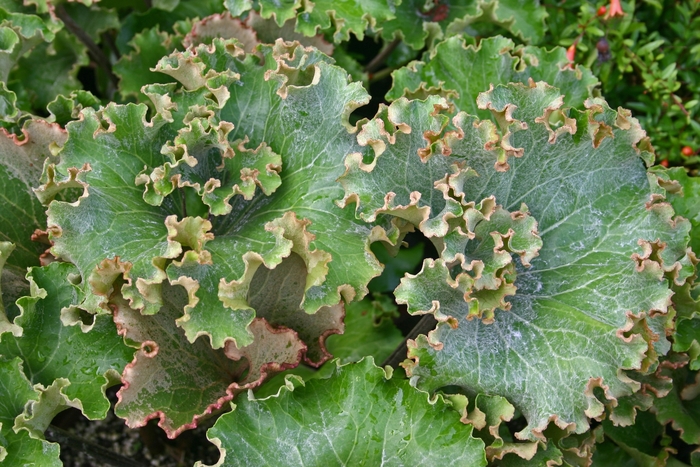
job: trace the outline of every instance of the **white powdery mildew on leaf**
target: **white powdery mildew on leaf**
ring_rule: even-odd
[[[369,219],[365,213],[384,212],[410,220],[438,245],[454,267],[457,258],[462,264],[439,280],[430,261],[418,276],[405,279],[396,296],[413,312],[434,313],[440,322],[436,330],[410,344],[408,370],[420,387],[432,390],[455,384],[472,391],[505,396],[526,416],[529,425],[517,436],[536,440],[551,420],[561,427],[581,433],[588,428],[588,418],[601,416],[605,406],[593,395],[593,387],[601,386],[609,405],[640,388],[620,370],[646,370],[658,351],[669,346],[654,344],[656,326],[649,314],[666,314],[672,294],[667,281],[690,262],[686,250],[687,222],[672,219],[673,212],[649,183],[644,163],[649,157],[643,132],[626,111],[614,112],[601,100],[587,100],[588,111],[562,110],[563,100],[557,89],[531,81],[526,85],[493,86],[476,100],[480,108],[491,112],[494,124],[461,114],[454,117],[448,130],[436,134],[425,132],[424,148],[408,152],[395,150],[424,127],[414,125],[408,131],[400,125],[413,117],[401,114],[420,108],[397,101],[391,121],[394,133],[378,132],[373,146],[377,155],[371,166],[362,167],[349,158],[343,179],[347,200],[357,201],[359,215]],[[465,203],[477,203],[491,196],[510,213],[524,208],[536,222],[540,245],[526,262],[522,252],[507,269],[492,269],[499,256],[485,257],[470,231],[470,218],[488,234],[489,211],[481,209],[477,218]],[[409,177],[401,190],[418,200],[443,185],[444,200],[463,203],[465,208],[442,218],[448,233],[436,235],[427,219],[446,209],[443,203],[424,203],[420,217],[404,208],[389,210],[375,189],[382,185],[382,174],[396,165],[408,174],[426,170],[436,157],[459,170],[433,186],[421,182],[421,175]],[[479,291],[488,270],[515,286],[504,290],[505,302],[492,302],[496,282]],[[472,311],[476,298],[495,307],[490,319]],[[474,259],[484,261],[484,269],[475,266]],[[477,176],[455,177],[470,170]]]

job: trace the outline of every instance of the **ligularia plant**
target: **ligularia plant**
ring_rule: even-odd
[[[135,35],[115,68],[127,103],[105,102],[82,90],[51,95],[48,117],[32,116],[26,88],[10,79],[44,43],[56,48],[78,12],[104,21],[87,32],[95,37],[121,19],[111,10],[33,1],[15,11],[3,6],[3,131],[0,135],[2,311],[0,318],[0,457],[7,465],[60,465],[58,445],[43,438],[55,414],[74,406],[90,419],[103,419],[111,407],[104,390],[120,383],[114,413],[133,429],[154,419],[170,439],[207,422],[209,439],[220,449],[219,465],[576,465],[670,458],[672,447],[653,452],[632,429],[658,430],[669,421],[688,445],[700,444],[697,370],[700,334],[694,297],[697,259],[690,246],[692,207],[682,195],[695,189],[684,174],[650,167],[655,156],[646,134],[628,110],[609,108],[589,70],[569,64],[564,50],[517,45],[501,35],[477,40],[467,34],[471,24],[493,23],[525,41],[538,41],[543,35],[541,6],[517,13],[516,2],[474,2],[460,9],[405,0],[390,8],[378,2],[283,5],[226,1],[229,12],[194,21],[184,3],[160,7],[172,11],[171,35],[163,23]],[[428,47],[422,59],[395,70],[387,99],[371,119],[356,117],[371,100],[356,62],[342,47],[352,34],[402,42],[403,51]],[[401,280],[392,298],[363,299],[385,266],[375,257],[378,245],[399,256],[411,232],[419,232],[437,251]],[[437,325],[409,338],[399,368],[379,365],[403,339],[390,320],[398,304],[412,315],[432,315]],[[151,17],[144,13],[125,22],[130,27]],[[321,368],[292,375],[300,367]]]

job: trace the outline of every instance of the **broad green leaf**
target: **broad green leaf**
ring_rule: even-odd
[[[479,2],[480,15],[475,18],[465,17],[462,21],[458,21],[448,26],[447,34],[453,34],[464,31],[469,25],[478,21],[489,21],[502,27],[527,42],[538,44],[543,38],[546,30],[545,25],[545,20],[548,15],[543,5],[538,1],[514,0],[492,0]]]
[[[5,465],[39,465],[49,467],[59,467],[63,464],[59,459],[59,445],[32,437],[27,429],[21,429],[16,433],[13,428],[17,417],[22,414],[28,402],[37,400],[39,396],[23,372],[22,360],[18,357],[8,360],[0,360],[0,461]]]
[[[156,315],[146,316],[130,308],[124,300],[114,300],[115,314],[114,319],[121,333],[129,340],[141,345],[132,362],[126,367],[122,379],[124,385],[119,392],[115,413],[125,419],[130,428],[144,426],[151,418],[160,418],[159,424],[172,439],[184,430],[196,427],[199,419],[220,408],[236,394],[246,388],[256,387],[268,376],[284,369],[296,366],[300,360],[305,347],[291,330],[272,330],[264,320],[258,319],[250,326],[256,340],[250,346],[239,349],[230,344],[224,349],[213,350],[206,339],[199,339],[190,344],[182,330],[176,327],[175,319],[180,316],[188,297],[182,287],[165,287],[166,304]]]
[[[327,42],[322,35],[317,35],[309,37],[294,31],[294,27],[295,21],[290,20],[279,26],[273,19],[263,19],[256,11],[251,11],[248,15],[246,22],[255,32],[259,41],[263,43],[274,43],[276,39],[281,38],[288,42],[297,41],[305,46],[313,46],[317,48],[328,55],[332,55],[334,50],[333,45]]]
[[[70,383],[61,390],[68,399],[79,406],[89,419],[103,419],[111,405],[103,393],[107,387],[118,382],[120,373],[133,356],[133,350],[125,346],[117,333],[110,315],[90,316],[95,319],[86,326],[76,317],[76,323],[70,326],[62,324],[62,309],[71,307],[79,302],[82,294],[79,286],[72,283],[79,278],[76,267],[67,263],[55,262],[43,268],[33,267],[30,272],[31,296],[21,298],[17,303],[23,312],[13,323],[22,328],[22,335],[17,337],[6,334],[0,337],[0,354],[5,358],[20,357],[23,362],[24,372],[32,383],[48,387],[61,377]]]
[[[45,202],[66,187],[82,187],[85,193],[76,203],[50,202],[48,222],[55,254],[74,263],[91,285],[83,306],[94,313],[105,307],[114,279],[123,274],[127,282],[121,291],[134,308],[148,314],[157,312],[162,302],[160,289],[168,259],[177,259],[166,268],[169,281],[185,286],[191,299],[178,322],[191,342],[206,333],[216,349],[230,340],[244,347],[253,341],[248,327],[256,313],[249,302],[265,277],[255,275],[261,266],[271,271],[293,253],[302,258],[305,269],[293,272],[303,279],[304,296],[294,313],[320,313],[314,321],[323,322],[321,310],[336,307],[341,299],[365,295],[367,281],[379,273],[379,265],[369,250],[369,242],[380,239],[394,244],[402,234],[399,227],[370,228],[333,203],[343,192],[335,181],[343,171],[342,154],[360,149],[346,116],[367,98],[361,87],[347,82],[347,74],[325,62],[329,59],[315,50],[281,44],[261,48],[262,58],[245,54],[232,43],[216,39],[213,47],[204,46],[163,59],[158,69],[181,80],[185,89],[174,90],[172,86],[150,86],[147,90],[158,111],[150,123],[145,120],[146,106],[108,106],[103,110],[83,109],[81,120],[67,124],[68,138],[57,165],[48,167],[39,195]],[[265,300],[257,311],[274,325],[288,325],[274,308],[279,301]],[[309,358],[319,363],[323,351],[314,351],[314,341],[308,341]],[[316,339],[337,329],[337,324],[315,331]]]
[[[251,398],[239,400],[233,412],[222,416],[207,434],[219,447],[223,457],[219,465],[227,466],[240,465],[424,465],[428,464],[486,466],[482,442],[471,437],[472,427],[461,423],[458,415],[441,396],[430,400],[427,394],[414,388],[405,380],[395,379],[376,366],[370,357],[358,363],[341,366],[337,361],[332,373],[325,379],[313,379],[303,384],[299,378],[290,377],[277,395],[259,400]]]
[[[384,212],[410,220],[437,242],[444,260],[426,263],[422,272],[405,280],[396,292],[399,302],[408,303],[410,313],[433,313],[442,322],[428,337],[420,336],[408,351],[414,362],[406,366],[420,386],[432,391],[448,385],[459,385],[471,391],[504,396],[523,412],[529,424],[518,437],[535,439],[553,418],[560,427],[570,426],[579,434],[588,429],[588,417],[603,413],[603,404],[593,395],[593,387],[605,385],[605,397],[613,400],[632,393],[640,386],[619,373],[621,369],[646,369],[650,363],[644,356],[656,338],[644,325],[648,312],[666,313],[672,295],[666,277],[689,262],[685,244],[690,226],[686,221],[672,219],[673,211],[659,200],[658,186],[652,186],[644,165],[650,159],[643,133],[629,113],[611,111],[602,100],[588,100],[586,111],[562,111],[563,99],[558,90],[542,83],[500,85],[478,97],[479,106],[492,112],[495,124],[459,114],[451,121],[455,128],[444,132],[445,124],[414,127],[418,105],[399,100],[387,110],[389,131],[365,127],[362,132],[371,132],[376,158],[367,163],[348,157],[345,177],[346,200],[359,200],[358,212],[369,221],[376,212]],[[518,246],[507,242],[504,231],[488,226],[487,199],[511,213],[513,221],[531,215],[542,248],[531,239]],[[478,255],[480,238],[504,239],[490,259]],[[403,181],[387,192],[384,180],[391,167],[399,168]],[[423,149],[407,151],[405,144],[416,133],[426,138]],[[510,266],[488,269],[507,252],[519,254]],[[472,312],[475,301],[489,304],[495,315]],[[435,109],[434,120],[442,119],[446,103],[428,99]],[[450,273],[442,261],[457,260],[462,264]],[[497,273],[479,277],[480,268]]]
[[[550,51],[534,46],[516,47],[512,40],[501,37],[485,38],[476,46],[467,43],[467,37],[454,36],[438,44],[423,61],[416,61],[394,72],[392,89],[387,93],[387,99],[395,100],[403,96],[410,98],[423,98],[427,95],[441,94],[446,96],[458,109],[481,118],[489,118],[489,112],[476,106],[476,96],[481,92],[487,91],[491,85],[512,82],[544,81],[558,88],[564,96],[566,106],[580,107],[591,94],[592,88],[597,84],[597,80],[588,69],[579,67],[571,69],[563,48],[555,48]]]

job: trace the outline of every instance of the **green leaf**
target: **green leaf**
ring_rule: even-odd
[[[670,424],[673,429],[679,432],[680,438],[689,445],[700,445],[700,396],[700,372],[690,371],[687,367],[687,358],[681,355],[674,360],[667,360],[661,363],[663,375],[671,377],[674,383],[673,389],[664,397],[656,399],[651,410],[656,416],[656,420],[662,425]]]
[[[233,124],[233,130],[228,135],[229,142],[247,138],[249,148],[263,144],[282,157],[281,186],[267,196],[257,193],[250,202],[233,198],[231,214],[211,218],[214,238],[206,243],[206,251],[214,258],[227,258],[226,262],[215,261],[211,265],[192,256],[169,266],[168,273],[171,281],[187,276],[202,285],[196,295],[199,301],[188,308],[189,319],[185,324],[189,336],[206,328],[218,348],[225,337],[221,332],[221,318],[231,316],[230,309],[239,310],[235,315],[240,321],[229,326],[228,334],[244,346],[248,341],[240,326],[253,317],[248,297],[258,286],[254,279],[255,271],[262,265],[271,270],[292,252],[303,258],[306,271],[302,308],[308,313],[338,304],[341,294],[347,298],[365,294],[367,281],[378,273],[379,267],[368,248],[371,231],[348,212],[338,208],[333,201],[341,197],[341,188],[334,182],[342,172],[341,155],[359,148],[345,119],[351,110],[365,101],[366,95],[359,85],[347,84],[347,75],[339,69],[327,64],[325,56],[299,48],[287,49],[286,45],[262,46],[263,62],[249,56],[234,57],[224,53],[223,42],[215,41],[216,50],[212,52],[200,47],[195,62],[214,63],[237,73],[235,84],[228,87],[231,96],[221,110],[220,119]],[[188,76],[179,64],[173,66],[172,74]],[[261,124],[280,130],[268,132]],[[184,65],[190,59],[179,58]],[[280,66],[280,74],[271,72]],[[291,62],[285,63],[286,57],[293,57]]]
[[[172,86],[150,86],[147,90],[158,110],[151,122],[144,121],[146,106],[108,106],[103,110],[83,109],[81,120],[67,124],[68,138],[58,165],[46,167],[45,184],[37,191],[44,202],[67,187],[81,187],[85,191],[77,203],[51,201],[48,221],[55,255],[74,263],[92,285],[82,306],[94,313],[104,309],[114,280],[122,274],[127,281],[121,291],[134,308],[149,314],[157,312],[162,302],[160,289],[168,259],[176,259],[166,268],[169,281],[186,286],[191,300],[178,322],[192,343],[199,335],[208,334],[215,349],[232,340],[242,347],[253,342],[248,327],[256,313],[277,326],[278,305],[287,312],[316,314],[321,323],[324,309],[336,307],[340,299],[365,295],[367,281],[379,273],[379,265],[369,250],[369,242],[378,239],[395,244],[402,233],[394,226],[369,228],[333,203],[343,191],[335,181],[342,172],[342,154],[360,149],[346,119],[351,110],[367,100],[360,85],[348,84],[345,72],[326,63],[327,57],[313,50],[281,44],[261,48],[262,58],[245,54],[232,43],[216,39],[213,47],[203,46],[162,60],[159,69],[183,81],[184,89],[174,91]],[[305,269],[290,273],[303,279],[303,298],[294,310],[276,301],[264,301],[255,312],[251,303],[265,276],[256,276],[260,267],[271,271],[293,253],[302,258]],[[310,358],[317,363],[324,358],[314,341],[338,326],[316,328],[314,340],[306,342]]]
[[[8,242],[0,242],[0,335],[6,332],[11,332],[17,335],[21,334],[21,329],[16,325],[12,323],[15,316],[19,314],[14,303],[17,298],[24,295],[28,288],[24,286],[21,276],[12,271],[3,269],[8,258],[12,253],[15,248],[15,244]]]
[[[115,320],[120,331],[128,340],[139,343],[140,347],[131,363],[126,367],[122,379],[124,385],[117,394],[119,399],[114,412],[125,419],[130,428],[144,426],[151,418],[160,418],[159,424],[172,439],[183,431],[197,426],[199,419],[220,408],[241,390],[258,386],[267,377],[282,370],[296,366],[301,359],[304,347],[294,332],[289,330],[274,330],[262,319],[256,319],[250,327],[255,339],[250,346],[239,349],[229,344],[225,349],[212,349],[206,339],[199,339],[190,344],[182,330],[177,328],[175,322],[188,299],[183,288],[166,286],[164,291],[166,299],[165,305],[156,315],[146,316],[130,308],[124,300],[114,300]]]
[[[248,11],[253,8],[252,0],[224,0],[224,5],[226,9],[230,12],[232,16],[237,17]]]
[[[137,33],[129,43],[131,50],[123,55],[113,67],[115,74],[120,78],[119,91],[122,99],[127,99],[131,96],[137,96],[143,101],[145,97],[141,92],[141,88],[147,84],[172,82],[172,78],[151,70],[163,56],[170,54],[180,46],[181,37],[176,36],[160,31],[158,27],[154,27],[143,32]]]
[[[42,42],[49,43],[54,40],[55,34],[63,25],[55,18],[44,19],[36,15],[9,11],[5,8],[0,8],[0,81],[7,83],[10,72],[24,54]]]
[[[394,379],[376,366],[370,357],[358,363],[341,366],[337,363],[331,374],[325,379],[313,379],[305,383],[290,376],[278,395],[259,400],[241,398],[233,412],[220,417],[215,426],[208,431],[208,437],[218,445],[222,453],[221,465],[356,465],[367,463],[372,465],[453,464],[476,466],[486,466],[482,442],[471,437],[472,427],[461,423],[458,415],[441,396],[429,400],[427,394],[412,388],[406,380]]]
[[[296,30],[307,36],[313,36],[318,33],[319,27],[322,31],[329,30],[335,43],[349,41],[351,31],[359,40],[363,40],[365,31],[369,28],[377,29],[388,20],[395,18],[396,5],[397,1],[393,0],[384,1],[378,0],[316,0],[309,12],[306,8],[297,12]],[[265,7],[268,2],[264,0],[261,2],[261,15],[267,18]],[[279,15],[277,18],[278,24],[282,25]]]
[[[248,15],[246,22],[255,32],[259,42],[273,44],[277,38],[281,38],[288,42],[294,41],[298,41],[305,46],[313,46],[317,48],[328,55],[332,55],[334,50],[333,45],[329,43],[320,35],[308,37],[295,31],[295,21],[289,20],[280,27],[273,19],[263,19],[256,11],[251,11]]]
[[[542,40],[545,30],[544,23],[547,13],[539,1],[503,0],[475,0],[468,2],[442,1],[438,2],[427,2],[423,0],[403,0],[397,5],[394,19],[380,23],[382,37],[389,41],[398,36],[411,47],[417,50],[422,49],[431,36],[443,35],[447,37],[472,32],[471,25],[486,22],[498,25],[528,42],[537,43]]]
[[[700,178],[689,176],[684,168],[680,167],[676,167],[666,170],[655,167],[655,171],[662,176],[678,183],[682,191],[675,190],[668,198],[677,214],[684,217],[689,220],[692,226],[689,246],[696,252],[700,252]]]
[[[662,45],[667,41],[663,39],[659,39],[648,43],[638,48],[635,52],[638,56],[642,56],[652,52]]]
[[[87,295],[88,303],[82,305],[95,314],[110,294],[111,283],[116,277],[114,271],[102,261],[118,257],[129,265],[117,265],[130,281],[130,285],[123,290],[142,307],[146,306],[137,285],[159,283],[165,278],[161,260],[154,262],[155,257],[171,258],[180,253],[182,247],[169,239],[164,220],[169,213],[165,208],[148,205],[143,200],[143,193],[133,182],[144,166],[155,166],[162,163],[164,156],[159,153],[162,145],[177,134],[158,114],[148,125],[145,120],[146,106],[119,106],[111,105],[98,112],[90,108],[82,110],[82,119],[67,125],[68,138],[61,154],[59,164],[47,166],[42,185],[37,193],[45,201],[67,188],[83,188],[83,194],[77,203],[54,201],[49,206],[47,220],[51,237],[55,240],[52,252],[58,257],[69,260],[77,266],[81,276],[93,286]],[[157,296],[146,303],[158,310],[160,301]],[[97,285],[100,276],[108,276],[104,286]]]
[[[453,36],[437,45],[423,62],[414,62],[392,73],[393,85],[386,97],[391,101],[403,96],[410,98],[424,98],[428,95],[440,94],[448,98],[458,109],[481,118],[489,118],[488,111],[479,109],[476,104],[477,95],[488,90],[491,84],[514,82],[527,83],[529,79],[546,82],[558,88],[565,97],[565,106],[580,107],[598,82],[589,70],[581,67],[571,69],[564,48],[555,48],[550,51],[532,46],[517,46],[509,39],[498,37],[482,39],[477,47],[468,44],[464,36]]]
[[[78,90],[66,96],[60,95],[47,105],[47,109],[50,113],[53,121],[64,127],[68,122],[79,119],[80,111],[84,108],[91,107],[96,110],[100,107],[100,102],[98,98],[88,91]]]
[[[327,343],[328,351],[343,362],[359,361],[362,357],[371,356],[377,361],[383,361],[391,355],[394,350],[403,340],[403,336],[391,320],[398,315],[398,310],[389,297],[385,296],[378,296],[374,300],[366,299],[346,305],[344,318],[345,330],[343,334],[329,336]]]
[[[654,420],[653,414],[646,412],[640,412],[637,416],[637,421],[633,426],[617,427],[607,420],[602,423],[607,440],[596,451],[593,460],[600,462],[615,462],[615,465],[621,465],[653,467],[673,464],[667,462],[669,458],[670,450],[663,447],[669,440],[663,432],[663,427]],[[665,443],[663,438],[667,438]]]
[[[577,434],[588,430],[588,417],[603,413],[603,404],[593,395],[593,387],[605,385],[605,398],[613,400],[638,390],[638,384],[620,376],[620,369],[646,369],[656,354],[645,355],[656,337],[645,327],[648,313],[666,313],[672,293],[664,275],[687,263],[686,239],[690,226],[686,221],[672,219],[672,209],[661,201],[658,185],[652,186],[644,165],[650,159],[644,134],[629,113],[611,111],[601,99],[586,101],[586,111],[562,110],[563,100],[559,91],[543,83],[500,85],[478,97],[480,109],[490,110],[496,124],[460,114],[451,121],[455,128],[446,127],[446,103],[431,98],[420,105],[399,100],[388,109],[382,128],[364,126],[363,132],[370,133],[376,159],[366,163],[349,156],[345,176],[346,200],[358,200],[358,210],[366,220],[381,211],[411,221],[436,243],[445,259],[426,264],[416,278],[407,278],[396,293],[399,302],[408,303],[410,313],[433,313],[441,323],[428,337],[420,336],[409,349],[408,371],[423,389],[434,390],[453,384],[471,391],[504,396],[523,412],[529,425],[517,436],[534,440],[553,418],[561,428],[570,424]],[[511,245],[502,229],[489,226],[490,210],[485,207],[499,203],[512,214],[512,220],[533,218],[537,230],[522,229],[542,238],[539,249],[534,237],[522,236],[523,244]],[[476,253],[483,238],[504,239],[487,258]],[[414,124],[422,104],[434,108],[432,126]],[[495,309],[495,314],[474,312],[475,301]],[[510,265],[498,262],[504,252],[519,253]],[[418,134],[426,139],[421,149],[406,143]],[[393,167],[401,181],[384,181]],[[460,261],[452,272],[445,265]]]
[[[22,360],[16,357],[10,360],[0,360],[0,461],[7,465],[40,465],[50,467],[59,467],[63,464],[59,459],[59,444],[50,443],[42,439],[37,439],[31,436],[28,430],[22,428],[16,433],[13,429],[15,418],[23,413],[26,404],[37,400],[39,396],[23,373]]]
[[[13,268],[16,275],[23,277],[27,267],[39,264],[39,256],[48,246],[32,241],[32,235],[36,229],[45,229],[46,225],[45,209],[36,197],[32,189],[38,185],[45,159],[51,158],[51,148],[60,146],[66,141],[66,133],[59,126],[39,120],[30,120],[24,125],[21,138],[0,129],[0,179],[4,180],[0,187],[0,198],[4,207],[0,212],[0,241],[8,241],[16,244],[16,249],[6,265]]]
[[[107,387],[118,382],[120,373],[133,356],[133,350],[123,345],[110,315],[95,316],[91,323],[86,325],[78,318],[73,318],[76,322],[69,326],[62,324],[62,309],[70,309],[79,302],[82,294],[80,288],[72,283],[77,277],[77,270],[72,264],[55,262],[43,268],[32,268],[29,276],[32,295],[17,301],[23,313],[13,322],[23,330],[21,336],[17,337],[6,334],[0,338],[0,354],[7,358],[17,356],[22,358],[25,373],[32,383],[47,387],[61,377],[70,383],[61,391],[67,398],[77,404],[89,419],[101,419],[105,417],[110,404],[103,392]],[[69,320],[71,315],[63,315],[64,319]]]
[[[103,8],[97,5],[87,6],[83,4],[69,2],[71,3],[64,3],[62,6],[79,27],[92,38],[95,43],[100,43],[102,33],[111,29],[119,30],[120,26],[119,16],[115,9]]]
[[[67,94],[82,88],[82,84],[78,81],[77,76],[80,67],[88,65],[89,61],[86,47],[74,36],[64,30],[58,32],[55,38],[50,44],[44,43],[37,45],[30,54],[20,59],[17,67],[9,76],[8,87],[17,94],[21,108],[39,113],[58,95]],[[42,73],[36,73],[40,69]]]
[[[223,4],[221,0],[180,0],[175,8],[167,13],[158,8],[151,8],[142,12],[133,8],[122,21],[115,42],[120,54],[126,54],[131,51],[128,43],[132,41],[137,33],[142,33],[146,30],[158,28],[159,30],[170,34],[174,32],[183,35],[187,33],[188,25],[193,18],[204,18],[223,11]],[[122,1],[118,3],[120,7],[126,2]],[[144,3],[139,0],[140,7]]]

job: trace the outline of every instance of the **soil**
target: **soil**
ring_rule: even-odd
[[[210,424],[185,432],[173,440],[168,439],[162,429],[157,426],[157,422],[153,420],[144,427],[137,429],[129,429],[122,419],[118,418],[113,412],[118,386],[107,390],[107,396],[113,404],[105,420],[89,421],[78,409],[69,409],[57,415],[46,433],[47,440],[59,443],[61,448],[60,457],[65,467],[102,467],[191,466],[198,460],[207,465],[217,464],[220,456],[218,448],[206,439],[206,432]]]

